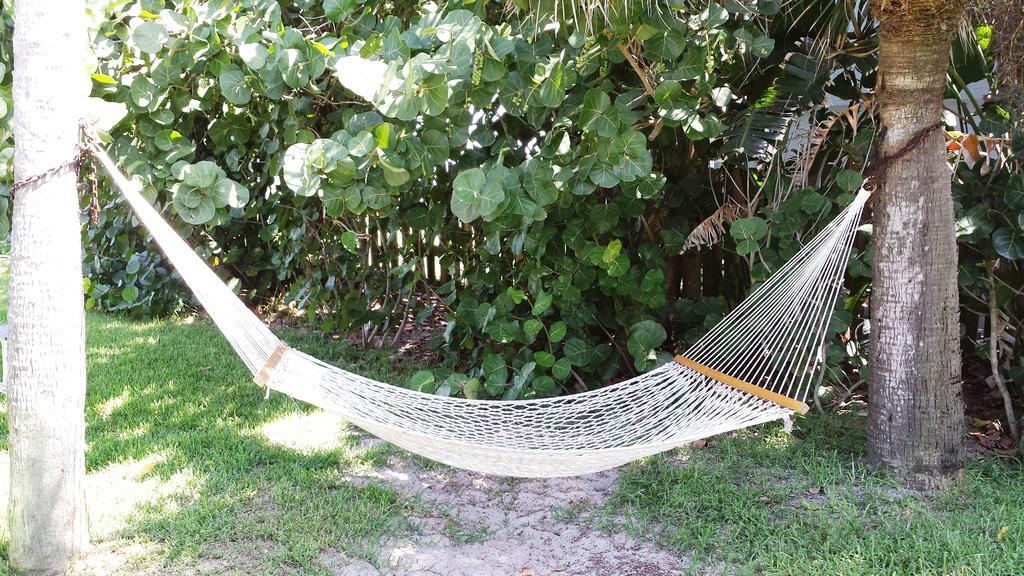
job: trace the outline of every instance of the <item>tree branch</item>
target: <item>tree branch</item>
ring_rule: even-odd
[[[989,354],[990,367],[992,372],[992,378],[1002,397],[1011,435],[1016,441],[1020,442],[1020,432],[1012,404],[1012,399],[1000,372],[999,361],[999,340],[1003,329],[998,304],[994,261],[988,261],[986,265],[990,281],[989,292],[989,317],[990,321]]]
[[[618,42],[617,47],[630,65],[639,77],[644,86],[645,92],[653,97],[654,89],[646,73],[640,67],[636,59],[624,44]]]

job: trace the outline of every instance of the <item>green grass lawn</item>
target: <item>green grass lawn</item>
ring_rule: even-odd
[[[1024,574],[1024,465],[1018,460],[976,459],[969,465],[962,480],[950,491],[930,498],[904,489],[864,466],[864,418],[848,415],[813,416],[799,421],[791,437],[775,425],[759,427],[719,439],[713,447],[684,449],[670,457],[661,457],[630,467],[621,478],[616,498],[589,516],[600,525],[656,539],[705,566],[726,566],[731,574],[815,575],[992,575],[1019,576]]]
[[[225,545],[242,547],[273,543],[264,565],[237,569],[239,573],[327,573],[316,558],[325,550],[337,550],[351,557],[373,559],[384,536],[408,532],[404,511],[417,505],[382,484],[357,486],[342,479],[346,468],[373,462],[374,451],[338,450],[305,453],[268,443],[259,430],[262,425],[292,414],[308,412],[311,408],[277,393],[267,399],[213,325],[204,320],[180,319],[141,322],[110,315],[90,314],[87,320],[88,374],[87,401],[87,468],[91,473],[113,464],[148,458],[157,462],[144,471],[165,481],[184,472],[188,480],[184,490],[141,509],[122,536],[161,543],[166,557],[154,559],[172,566],[187,564],[184,559],[221,554]],[[395,380],[394,364],[379,353],[358,354],[343,343],[326,341],[318,336],[294,332],[285,335],[296,347],[382,380]],[[6,410],[0,428],[0,450],[7,450]],[[0,310],[6,319],[6,261]]]
[[[95,313],[88,318],[87,464],[91,474],[128,462],[146,462],[139,479],[181,484],[177,489],[139,508],[111,538],[159,545],[139,561],[160,567],[161,573],[193,573],[203,561],[218,574],[328,574],[321,555],[329,550],[373,560],[387,538],[416,531],[405,518],[424,504],[381,483],[351,483],[345,470],[374,464],[381,454],[361,449],[355,435],[349,447],[301,452],[269,442],[261,431],[267,423],[311,412],[309,407],[274,393],[267,401],[214,327],[204,320],[187,318],[143,322]],[[864,435],[861,416],[813,416],[799,421],[793,437],[771,424],[719,439],[702,448],[689,448],[625,468],[613,499],[600,505],[558,511],[562,519],[650,538],[692,560],[694,574],[1024,575],[1024,467],[1016,460],[975,459],[960,483],[948,493],[928,498],[902,489],[863,465]],[[400,381],[406,373],[383,353],[364,353],[315,335],[291,332],[285,338],[305,351],[381,380]],[[7,450],[7,426],[0,424],[0,450]],[[0,292],[0,317],[5,317],[5,296]]]

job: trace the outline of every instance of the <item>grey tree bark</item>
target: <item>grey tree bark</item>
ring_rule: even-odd
[[[9,561],[14,574],[39,575],[62,574],[88,542],[85,508],[84,421],[85,365],[80,226],[76,170],[72,167],[17,190],[14,197],[9,312],[10,338],[8,399],[10,442]],[[89,83],[84,58],[87,48],[84,0],[20,1],[15,3],[13,105],[15,182],[46,172],[74,157],[77,151],[79,124]]]
[[[905,482],[925,488],[943,487],[963,466],[964,405],[962,397],[956,248],[950,171],[946,165],[944,139],[939,126],[951,38],[962,17],[962,4],[940,0],[895,0],[874,6],[880,22],[879,80],[877,90],[883,134],[881,149],[879,188],[874,197],[874,278],[871,297],[871,370],[869,424],[869,460]]]

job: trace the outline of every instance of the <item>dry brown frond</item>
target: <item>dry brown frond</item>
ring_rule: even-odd
[[[721,241],[727,231],[727,226],[744,215],[745,209],[737,204],[727,203],[720,207],[711,215],[694,228],[688,236],[682,248],[682,253],[697,248],[713,245]]]

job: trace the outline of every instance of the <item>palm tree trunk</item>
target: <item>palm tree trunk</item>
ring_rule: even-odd
[[[76,187],[78,171],[72,166],[44,179],[17,188],[14,198],[9,312],[10,336],[8,399],[10,442],[9,562],[15,574],[62,574],[86,545],[84,429],[85,369],[80,220]],[[83,56],[87,49],[84,1],[64,0],[57,2],[20,1],[15,4],[13,115],[16,181],[22,181],[59,166],[75,156],[82,108],[89,85]]]
[[[925,488],[944,486],[963,465],[964,406],[962,398],[956,248],[950,172],[945,161],[941,123],[942,105],[951,35],[959,25],[963,5],[941,0],[908,0],[883,3],[874,7],[880,22],[879,82],[877,88],[883,132],[878,190],[874,200],[874,278],[871,299],[871,377],[869,421],[869,459],[904,481]]]

